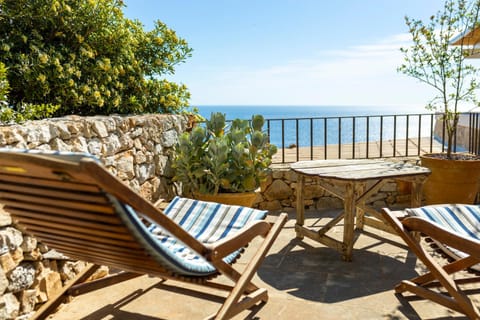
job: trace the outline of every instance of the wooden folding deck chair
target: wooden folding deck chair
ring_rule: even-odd
[[[428,270],[425,274],[403,281],[395,287],[396,293],[410,292],[419,297],[433,301],[446,307],[464,314],[471,319],[480,319],[480,313],[468,295],[468,288],[462,285],[470,283],[480,283],[480,278],[474,273],[465,271],[479,270],[480,256],[480,205],[433,205],[412,209],[408,209],[402,212],[383,209],[383,216],[402,238],[406,243],[411,251],[421,260]],[[438,249],[442,251],[450,259],[441,259],[433,257],[434,250],[428,250],[420,243],[418,235],[427,237],[434,241]]]
[[[7,149],[0,149],[0,202],[23,227],[47,245],[60,251],[71,258],[90,262],[90,266],[60,292],[57,299],[52,299],[38,310],[34,318],[43,318],[55,308],[66,294],[77,294],[144,274],[195,283],[205,287],[228,290],[223,304],[217,313],[209,318],[227,319],[244,310],[267,301],[267,291],[254,285],[251,280],[287,219],[286,214],[280,214],[273,224],[265,220],[267,212],[244,207],[223,205],[176,197],[163,212],[141,197],[106,170],[97,159],[87,154]],[[263,238],[245,269],[234,269],[233,264],[245,246],[258,236]],[[77,284],[87,278],[100,264],[124,271],[113,278],[106,278],[98,282]],[[212,280],[218,275],[224,275],[232,281],[233,285],[226,285]]]

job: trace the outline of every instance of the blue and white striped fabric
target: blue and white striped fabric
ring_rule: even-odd
[[[410,216],[417,216],[435,223],[448,230],[453,233],[457,234],[480,241],[480,205],[432,205],[406,210]],[[447,254],[456,259],[467,256],[466,254],[453,248],[437,243]]]
[[[207,244],[223,239],[234,234],[249,223],[266,218],[267,211],[238,206],[227,205],[184,198],[175,197],[163,212],[190,234],[202,243]],[[208,262],[177,239],[168,234],[160,226],[153,224],[147,229],[130,206],[123,205],[124,210],[118,210],[121,217],[129,225],[134,227],[132,231],[137,234],[139,239],[144,245],[152,256],[158,261],[176,274],[192,276],[204,276],[216,273],[215,268]],[[227,263],[232,263],[238,256],[241,251],[235,251],[223,259]]]

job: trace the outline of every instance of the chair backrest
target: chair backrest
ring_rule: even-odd
[[[32,233],[49,246],[58,250],[74,259],[78,259],[134,272],[162,275],[180,275],[184,277],[211,277],[219,272],[199,254],[205,251],[204,244],[214,242],[235,233],[245,225],[264,218],[266,211],[236,206],[230,206],[176,197],[163,213],[125,185],[105,169],[96,158],[88,154],[8,149],[0,149],[0,203]],[[228,263],[235,261],[241,251],[237,250],[223,259]]]
[[[117,214],[107,193],[98,186],[97,181],[81,168],[82,160],[93,158],[80,154],[31,153],[13,152],[4,149],[0,154],[0,203],[4,204],[4,209],[21,221],[21,225],[47,245],[58,250],[72,258],[109,266],[129,271],[154,274],[166,272],[139,243]]]

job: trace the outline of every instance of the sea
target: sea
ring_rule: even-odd
[[[268,121],[264,128],[270,134],[270,142],[278,147],[305,146],[319,146],[335,144],[344,144],[360,142],[411,138],[421,136],[430,136],[432,123],[431,113],[422,107],[415,107],[345,106],[243,106],[239,105],[235,106],[230,105],[226,106],[201,105],[197,107],[201,116],[209,119],[212,112],[221,112],[225,114],[228,121],[237,118],[249,120],[255,114],[260,114]]]

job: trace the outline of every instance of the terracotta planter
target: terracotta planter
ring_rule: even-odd
[[[475,200],[480,187],[480,160],[452,160],[435,157],[427,154],[420,157],[422,166],[428,167],[432,172],[424,184],[423,190],[427,204],[456,203],[472,204]]]
[[[248,207],[252,207],[255,201],[257,195],[256,192],[245,192],[243,193],[220,193],[216,195],[209,194],[195,193],[193,194],[195,199],[205,201],[216,202],[224,204],[233,205],[238,205]]]

